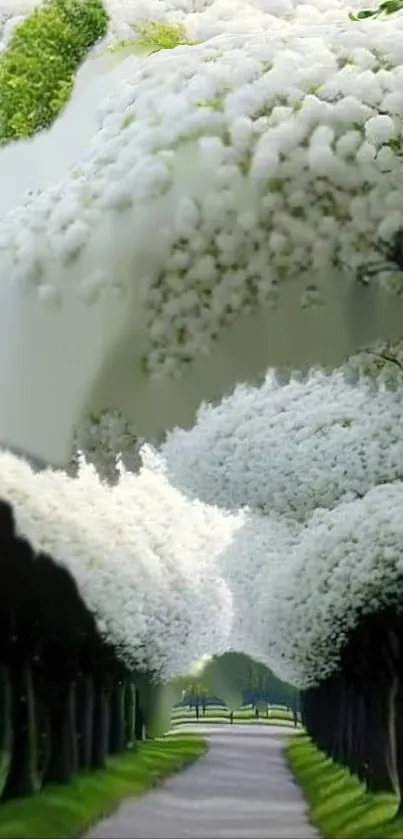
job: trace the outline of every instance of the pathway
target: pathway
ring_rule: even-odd
[[[282,752],[285,740],[293,730],[272,726],[203,726],[202,733],[210,739],[210,749],[206,756],[182,773],[168,779],[160,789],[154,790],[143,798],[127,800],[113,816],[104,820],[87,835],[86,839],[199,839],[315,839],[317,833],[308,823],[305,804],[300,791],[290,776]],[[180,732],[195,730],[193,726],[181,726]]]

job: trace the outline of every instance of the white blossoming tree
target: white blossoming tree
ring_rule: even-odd
[[[225,34],[198,44],[127,60],[127,78],[118,85],[116,75],[103,75],[103,91],[111,90],[98,116],[98,128],[77,163],[57,182],[15,206],[0,221],[1,329],[4,351],[0,356],[0,439],[8,445],[57,464],[67,464],[72,452],[73,428],[86,413],[120,408],[140,435],[153,437],[173,425],[191,422],[200,399],[216,397],[239,380],[252,378],[272,364],[289,368],[339,363],[343,355],[376,338],[395,339],[401,334],[400,300],[384,291],[400,289],[401,172],[400,161],[401,103],[399,64],[403,40],[401,16],[357,22],[348,19],[346,7],[336,3],[325,17],[310,15],[297,5],[293,14],[259,19],[265,34]],[[57,124],[67,146],[78,122],[66,113]],[[9,184],[12,168],[6,154],[0,169]],[[239,24],[235,8],[233,24],[223,28],[231,33]],[[310,63],[300,60],[309,48]],[[92,113],[88,100],[81,106]]]
[[[51,778],[67,777],[68,742],[57,728],[55,708],[70,713],[73,676],[97,654],[97,731],[103,731],[107,691],[100,672],[118,679],[133,667],[146,674],[142,696],[147,696],[149,674],[164,682],[188,670],[194,659],[236,646],[306,690],[305,721],[319,744],[378,790],[393,787],[402,801],[403,733],[398,712],[403,674],[401,605],[402,391],[346,380],[345,372],[312,374],[281,387],[269,376],[260,389],[240,387],[218,407],[201,409],[195,429],[171,433],[159,454],[145,447],[143,471],[135,477],[114,462],[117,452],[126,466],[135,466],[137,434],[150,440],[173,426],[190,424],[202,399],[215,399],[237,382],[253,379],[272,365],[284,370],[332,367],[377,338],[395,343],[401,336],[402,239],[401,168],[403,17],[352,21],[338,2],[321,15],[304,5],[282,6],[274,16],[255,13],[247,35],[240,24],[240,5],[222,27],[203,3],[187,29],[190,39],[204,28],[206,41],[139,59],[131,57],[83,91],[52,129],[66,142],[25,199],[28,168],[52,134],[34,139],[14,185],[13,171],[28,147],[9,147],[0,156],[8,205],[3,203],[0,224],[0,336],[0,441],[45,462],[66,465],[72,454],[74,428],[77,442],[117,485],[102,484],[93,470],[79,463],[76,480],[61,473],[37,473],[11,455],[1,455],[3,496],[14,508],[3,507],[4,564],[22,572],[4,586],[5,663],[12,673],[14,727],[27,732],[19,696],[28,694],[38,644],[47,670],[40,680],[51,718]],[[60,597],[48,604],[38,583],[49,576],[75,615],[70,634],[62,636]],[[15,746],[7,793],[22,787],[30,772],[19,764]],[[19,575],[34,593],[30,607],[15,582]],[[88,117],[77,141],[75,117],[85,110]],[[323,709],[333,709],[335,735],[324,722]],[[114,689],[113,707],[122,709],[122,691]],[[44,637],[36,635],[38,617],[46,626]],[[363,355],[347,368],[366,366]],[[204,507],[202,501],[220,505],[221,512]],[[123,736],[114,726],[114,749]],[[108,92],[98,116],[95,107]]]
[[[158,453],[147,446],[142,452],[146,463],[165,473],[174,484],[191,495],[232,510],[247,507],[245,524],[221,560],[223,574],[232,590],[234,613],[233,646],[270,666],[278,676],[307,691],[307,725],[332,756],[344,761],[374,789],[394,788],[401,797],[402,782],[400,713],[403,667],[401,508],[403,463],[401,434],[402,392],[398,380],[390,381],[389,366],[399,374],[399,347],[379,347],[374,354],[350,360],[346,368],[327,376],[320,372],[281,386],[271,374],[260,387],[240,387],[218,406],[203,406],[193,429],[172,431]],[[367,376],[352,382],[351,373],[358,369]],[[329,712],[335,723],[329,730]]]
[[[327,376],[322,373],[311,373],[307,379],[295,379],[282,386],[271,373],[260,387],[239,387],[217,406],[206,405],[201,408],[194,427],[188,431],[177,429],[170,433],[158,452],[148,446],[143,449],[144,459],[167,473],[173,484],[192,496],[228,509],[246,506],[259,513],[274,513],[303,522],[318,508],[333,508],[344,498],[362,497],[373,486],[403,477],[403,434],[400,420],[403,408],[402,389],[391,389],[380,381],[362,377],[355,382],[349,380],[344,369]]]
[[[10,770],[3,796],[28,794],[36,783],[33,708],[42,706],[50,726],[49,757],[43,780],[69,781],[77,766],[102,766],[108,751],[118,751],[133,738],[133,679],[137,689],[139,709],[144,710],[144,690],[151,684],[166,683],[189,672],[197,658],[226,651],[232,622],[231,596],[216,561],[239,527],[237,518],[186,500],[160,476],[144,470],[137,477],[123,472],[115,488],[100,482],[95,471],[81,462],[76,479],[61,472],[34,472],[27,463],[4,451],[0,456],[2,498],[0,531],[2,543],[1,580],[0,662],[11,694],[12,727],[15,733]],[[71,714],[74,700],[78,705],[80,755],[72,747],[75,737]],[[152,715],[148,714],[146,725],[152,728]]]

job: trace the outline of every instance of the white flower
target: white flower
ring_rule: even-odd
[[[379,115],[368,120],[365,124],[365,134],[368,141],[376,145],[382,145],[383,143],[387,143],[396,136],[396,128],[392,119],[388,115],[382,114]]]

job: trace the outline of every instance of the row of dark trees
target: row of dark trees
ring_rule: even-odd
[[[302,721],[312,739],[327,756],[345,767],[362,781],[369,792],[395,792],[398,800],[398,815],[403,811],[403,616],[394,608],[389,608],[370,616],[364,616],[344,647],[338,672],[302,694],[301,701]]]
[[[12,512],[7,504],[0,502],[0,752],[4,757],[0,771],[0,791],[2,800],[34,794],[46,783],[69,783],[77,770],[104,768],[108,756],[133,747],[144,735],[144,717],[138,685],[142,677],[124,667],[119,658],[119,651],[104,643],[99,635],[94,618],[85,605],[70,574],[47,555],[34,555],[27,541],[17,536]]]

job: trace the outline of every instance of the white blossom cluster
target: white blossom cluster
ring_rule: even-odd
[[[271,373],[260,388],[240,386],[217,406],[202,406],[195,427],[188,431],[177,429],[168,435],[159,453],[145,448],[143,457],[168,474],[171,482],[183,491],[208,503],[234,510],[246,505],[256,512],[289,516],[303,522],[318,508],[332,509],[344,498],[360,497],[377,484],[403,479],[403,389],[390,390],[378,381],[377,386],[364,378],[351,384],[340,370],[327,376],[320,372],[312,372],[307,379],[294,379],[282,386]]]
[[[401,513],[403,500],[403,482],[377,486],[360,499],[340,503],[333,511],[318,510],[302,530],[297,544],[288,556],[283,556],[272,572],[267,568],[266,656],[277,675],[303,688],[315,684],[329,676],[339,665],[341,652],[351,633],[363,616],[372,614],[392,605],[401,611],[403,592],[403,521]]]
[[[249,515],[233,542],[223,554],[221,558],[221,570],[231,592],[233,608],[233,625],[230,639],[231,651],[241,652],[265,664],[276,672],[276,662],[273,655],[277,638],[277,630],[273,630],[270,612],[272,605],[272,580],[280,570],[289,568],[293,551],[300,537],[301,526],[282,517],[271,515]],[[283,600],[282,605],[285,615],[289,613],[290,604]]]
[[[0,455],[0,497],[12,505],[18,534],[27,538],[35,553],[44,552],[69,570],[87,607],[95,617],[101,637],[113,645],[120,657],[128,664],[152,673],[163,681],[186,674],[194,662],[203,656],[224,652],[227,648],[232,619],[232,605],[230,592],[219,571],[216,559],[230,542],[239,525],[237,518],[226,516],[199,503],[190,503],[159,476],[144,470],[137,477],[122,471],[119,483],[112,488],[100,482],[94,469],[81,462],[79,476],[74,479],[61,472],[33,472],[27,463],[3,451]]]
[[[177,422],[190,421],[201,399],[219,396],[232,384],[280,363],[298,366],[307,362],[335,363],[370,339],[397,339],[403,327],[399,299],[385,297],[384,286],[399,291],[403,277],[395,245],[402,226],[401,172],[403,15],[357,23],[348,19],[346,6],[336,3],[324,17],[317,6],[296,5],[295,12],[277,9],[263,34],[223,34],[196,45],[158,52],[141,61],[127,59],[127,78],[115,87],[116,77],[110,73],[111,94],[99,112],[99,128],[78,163],[57,183],[14,208],[0,221],[0,274],[8,280],[0,286],[1,330],[8,354],[0,373],[3,408],[0,412],[0,439],[58,462],[66,458],[74,426],[83,414],[108,408],[125,410],[140,435],[155,434]],[[62,409],[53,429],[60,429],[59,454],[44,412],[30,413],[31,401],[41,405],[51,390]],[[59,122],[67,141],[75,129],[67,111]],[[376,282],[369,289],[352,280],[369,272]],[[21,343],[9,333],[24,334],[29,351],[21,362]],[[29,415],[38,439],[24,426],[22,417]],[[376,299],[370,318],[365,303],[373,293]]]
[[[246,653],[270,667],[280,676],[304,688],[325,678],[339,665],[341,648],[363,615],[400,602],[403,566],[400,556],[400,505],[403,493],[403,440],[401,426],[403,395],[401,387],[388,388],[375,367],[370,377],[351,382],[346,376],[358,362],[353,359],[343,369],[327,376],[318,371],[282,386],[271,373],[259,388],[241,386],[218,406],[202,406],[193,430],[176,429],[158,450],[144,445],[140,455],[147,471],[161,474],[188,496],[237,512],[242,507],[249,507],[240,530],[220,558],[220,573],[232,595],[232,627],[228,640],[229,648]],[[119,453],[121,424],[113,424],[113,416],[103,418],[108,452]],[[92,455],[98,469],[102,452],[101,437],[94,436]],[[399,346],[374,348],[374,358],[393,352],[399,357]]]
[[[106,0],[105,5],[110,16],[110,39],[117,39],[131,40],[135,35],[136,23],[150,21],[174,24],[180,24],[184,26],[190,40],[201,42],[222,34],[254,34],[264,32],[270,33],[284,21],[308,20],[313,23],[344,21],[349,11],[361,8],[362,4],[361,0],[329,0],[325,3],[320,0],[312,0],[308,5],[298,0],[161,0],[137,0]],[[367,6],[371,8],[376,4],[370,0]]]
[[[403,523],[401,512],[403,497],[403,482],[397,481],[392,484],[381,484],[368,491],[363,498],[343,501],[331,510],[317,509],[303,525],[283,516],[254,514],[248,518],[244,526],[222,557],[222,572],[231,590],[234,612],[231,649],[243,652],[267,665],[280,678],[302,689],[318,684],[339,669],[343,649],[362,618],[391,607],[402,611],[403,593]]]
[[[401,504],[403,500],[403,439],[402,426],[403,392],[400,386],[391,390],[379,377],[361,378],[352,383],[346,377],[347,368],[326,376],[319,371],[281,386],[271,373],[259,388],[242,386],[217,406],[202,406],[193,430],[174,430],[158,451],[147,446],[142,449],[143,462],[151,469],[164,473],[173,484],[189,495],[234,511],[244,506],[249,508],[244,526],[221,558],[221,569],[232,593],[234,614],[232,648],[246,653],[272,668],[278,676],[305,688],[325,678],[338,667],[342,648],[362,616],[401,602],[403,583],[403,554]]]

